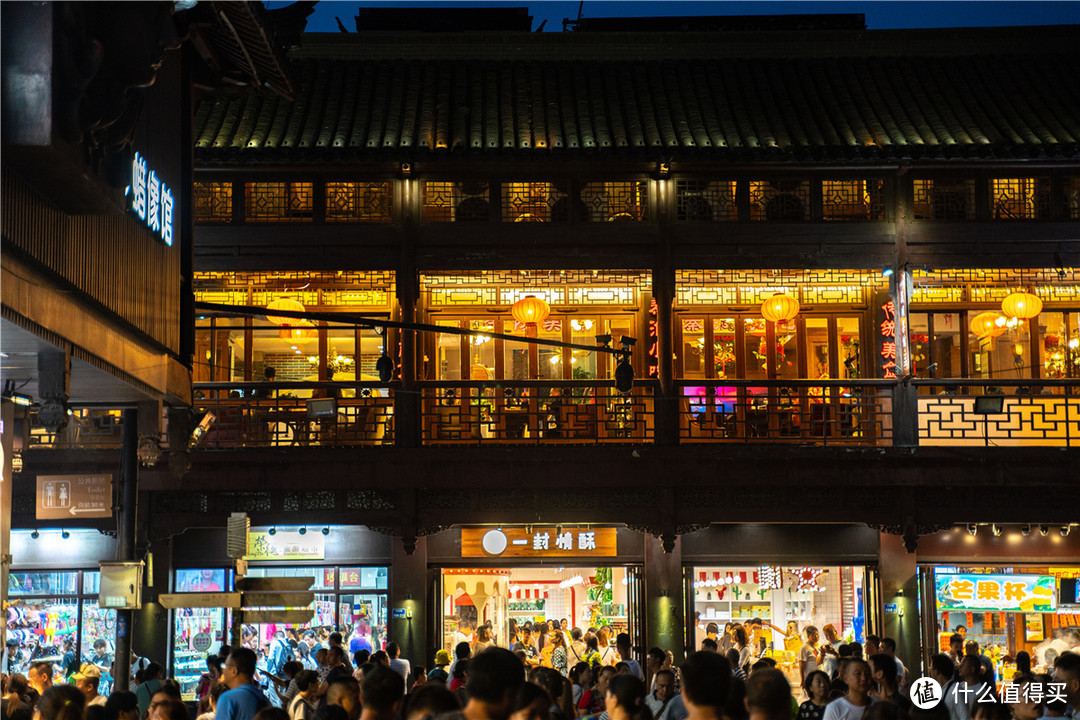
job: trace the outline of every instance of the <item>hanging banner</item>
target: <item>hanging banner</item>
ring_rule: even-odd
[[[1055,579],[1051,576],[1031,575],[976,575],[951,574],[935,576],[935,593],[939,610],[952,609],[963,610],[1019,612],[1054,612],[1056,608]]]

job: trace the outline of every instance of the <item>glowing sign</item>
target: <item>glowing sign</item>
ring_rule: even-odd
[[[1051,576],[1029,575],[987,575],[949,574],[935,576],[935,586],[938,609],[977,610],[1025,612],[1055,612],[1055,578]]]
[[[132,166],[132,177],[128,192],[132,197],[131,208],[141,221],[153,232],[159,235],[164,245],[171,246],[173,242],[173,212],[174,200],[170,189],[157,175],[155,169],[148,170],[147,160],[135,151]]]

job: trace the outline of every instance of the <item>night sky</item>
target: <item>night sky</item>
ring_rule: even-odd
[[[1048,2],[1036,1],[903,2],[860,0],[838,1],[780,1],[726,2],[667,0],[585,0],[583,17],[624,17],[639,16],[811,14],[816,13],[863,13],[868,29],[1080,24],[1080,0]],[[353,18],[357,7],[441,7],[528,6],[536,30],[545,19],[544,31],[561,31],[563,18],[577,18],[579,3],[574,1],[547,1],[449,2],[421,1],[409,2],[386,0],[364,1],[320,0],[308,24],[308,32],[337,32],[336,15],[350,31],[355,28]],[[268,7],[281,7],[289,2],[269,2]]]

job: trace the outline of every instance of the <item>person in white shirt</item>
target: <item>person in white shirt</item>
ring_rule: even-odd
[[[799,652],[799,660],[801,676],[803,682],[808,675],[818,669],[818,653],[816,645],[819,639],[818,629],[814,626],[810,625],[805,628],[806,641],[802,646]]]
[[[389,642],[386,647],[386,651],[390,661],[390,668],[402,675],[403,679],[407,682],[411,673],[411,664],[409,660],[400,658],[400,646],[395,642]]]
[[[645,675],[640,663],[632,657],[631,639],[628,633],[620,633],[616,638],[616,642],[617,650],[622,662],[625,662],[628,666],[632,675],[636,677],[644,683],[645,681]]]
[[[654,675],[654,690],[645,699],[645,703],[649,708],[654,718],[658,718],[673,695],[674,693],[674,673],[670,670],[666,670],[660,669]]]
[[[289,720],[313,720],[318,703],[319,678],[317,672],[310,670],[300,670],[294,678],[297,686],[297,692],[293,697],[288,706]]]
[[[851,659],[844,669],[842,679],[847,685],[847,692],[827,705],[824,713],[823,720],[861,720],[866,708],[870,705],[871,700],[868,694],[872,684],[872,679],[869,666],[865,661],[858,659]]]

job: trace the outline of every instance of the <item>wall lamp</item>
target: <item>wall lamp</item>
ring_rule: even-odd
[[[323,527],[322,532],[323,536],[328,536],[330,533],[330,529],[327,525],[327,527]]]
[[[269,535],[272,536],[276,535],[277,531],[276,527],[271,527],[268,532]]]
[[[13,404],[25,407],[32,405],[32,399],[30,396],[16,392],[15,383],[13,379],[7,379],[5,383],[2,396],[10,400]]]
[[[61,531],[61,538],[64,539],[69,539],[70,537],[70,533],[68,530],[64,529],[62,530]]]
[[[35,540],[39,539],[40,535],[40,532],[36,529],[31,532],[30,537]]]
[[[307,531],[307,530],[306,526],[299,528],[299,533],[301,536],[306,535]]]

